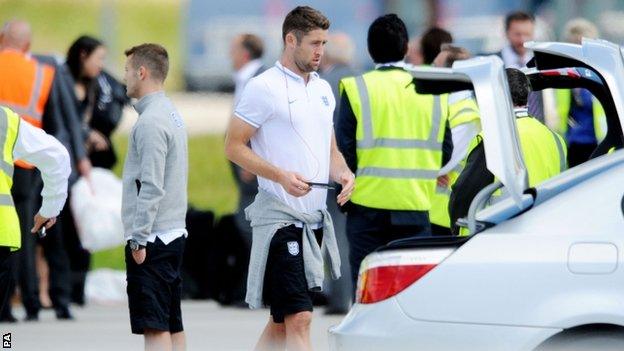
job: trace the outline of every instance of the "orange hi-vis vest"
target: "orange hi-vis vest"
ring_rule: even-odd
[[[14,111],[25,121],[38,128],[42,128],[42,119],[44,108],[48,100],[55,72],[54,67],[40,63],[36,60],[28,55],[18,51],[9,49],[0,51],[0,95],[0,104],[10,108]],[[19,167],[30,169],[35,167],[23,161],[18,160],[14,163]]]

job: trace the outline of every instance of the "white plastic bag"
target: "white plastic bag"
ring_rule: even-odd
[[[91,174],[91,187],[82,176],[72,187],[70,204],[79,238],[83,247],[91,252],[95,252],[119,246],[124,244],[124,235],[121,217],[122,183],[111,171],[100,168],[93,168]]]

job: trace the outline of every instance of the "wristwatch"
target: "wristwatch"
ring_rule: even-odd
[[[146,247],[144,246],[139,244],[136,240],[132,239],[131,238],[128,242],[129,246],[132,251],[137,251],[142,249]]]

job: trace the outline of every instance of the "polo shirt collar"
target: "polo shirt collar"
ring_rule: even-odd
[[[282,63],[278,60],[275,64],[276,67],[283,72],[289,77],[302,83],[304,83],[304,81],[302,77],[295,73],[290,70],[281,64]],[[315,79],[319,78],[318,72],[314,71],[309,73],[310,75],[308,83]]]
[[[134,106],[135,110],[140,114],[143,113],[150,104],[160,98],[164,97],[165,95],[164,91],[160,91],[154,92],[144,96],[135,103]]]

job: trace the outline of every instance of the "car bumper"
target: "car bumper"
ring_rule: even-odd
[[[329,335],[330,351],[346,351],[355,350],[362,351],[385,350],[425,350],[429,351],[448,350],[531,350],[549,337],[557,333],[561,329],[478,324],[447,322],[421,321],[410,318],[403,312],[395,299],[393,298],[374,304],[366,305],[356,304],[340,324],[329,329]]]

